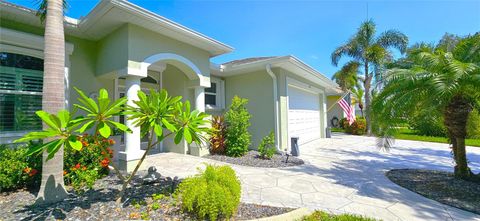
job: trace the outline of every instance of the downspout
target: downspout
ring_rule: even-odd
[[[275,74],[271,69],[271,64],[267,64],[266,66],[266,70],[269,75],[271,76],[273,83],[273,91],[274,111],[274,116],[275,136],[276,140],[275,138],[276,146],[277,150],[282,151],[280,148],[279,126],[278,106],[278,89],[277,91],[278,85],[277,78]]]

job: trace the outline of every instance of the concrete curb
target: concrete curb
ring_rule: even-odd
[[[293,221],[298,220],[304,216],[310,215],[313,212],[306,208],[299,208],[297,209],[296,209],[287,213],[282,214],[270,217],[267,217],[258,219],[248,220],[251,221]]]

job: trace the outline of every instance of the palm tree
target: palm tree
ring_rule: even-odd
[[[364,110],[363,98],[364,94],[364,90],[361,85],[357,83],[354,88],[351,89],[352,92],[355,96],[356,97],[355,102],[358,103],[361,112],[361,116],[364,117],[364,113],[363,108]]]
[[[38,14],[42,21],[45,20],[44,74],[42,104],[42,109],[49,113],[56,113],[65,108],[65,84],[64,74],[65,76],[65,48],[64,25],[64,13],[65,1],[61,0],[45,0],[40,3]],[[53,158],[47,161],[48,154],[45,150],[43,154],[42,175],[41,186],[37,196],[36,203],[49,203],[61,201],[67,197],[67,193],[64,186],[63,171],[63,160],[64,152],[62,146],[58,151]],[[48,128],[45,124],[44,128]]]
[[[393,57],[391,53],[388,49],[390,47],[398,49],[402,53],[404,53],[408,44],[408,37],[399,31],[393,30],[389,30],[382,33],[377,37],[375,37],[376,31],[376,24],[371,20],[363,22],[355,34],[344,44],[335,49],[335,50],[331,55],[332,64],[337,66],[341,58],[345,56],[351,57],[354,61],[358,62],[364,69],[364,76],[362,80],[365,92],[365,105],[367,125],[367,130],[370,135],[371,133],[370,110],[372,81],[373,81],[375,77],[380,78],[379,71],[374,70],[381,68],[384,62],[389,60]],[[373,72],[371,69],[373,66]]]
[[[424,44],[417,45],[408,51],[406,58],[399,63],[399,67],[388,70],[385,77],[385,86],[372,103],[372,110],[375,122],[378,122],[380,135],[392,135],[392,128],[398,126],[411,112],[417,108],[432,110],[431,114],[443,115],[444,121],[452,146],[453,157],[456,163],[454,171],[456,176],[463,179],[469,179],[473,175],[468,166],[465,146],[466,128],[467,120],[473,109],[480,110],[480,32],[472,36],[468,36],[460,40],[451,47],[444,47],[443,43],[434,47]]]
[[[357,83],[358,79],[358,75],[360,64],[355,61],[351,61],[346,64],[338,71],[332,76],[332,80],[335,80],[342,90],[345,91],[351,90]]]

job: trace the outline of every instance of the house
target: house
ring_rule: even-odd
[[[94,98],[100,88],[107,88],[112,99],[126,96],[131,101],[137,99],[137,90],[165,89],[173,96],[182,96],[184,100],[190,100],[195,108],[213,115],[222,114],[234,95],[249,99],[249,110],[253,116],[251,120],[252,147],[256,146],[261,138],[271,131],[275,132],[277,138],[276,144],[279,151],[290,148],[290,137],[299,137],[300,145],[325,136],[326,120],[326,97],[330,94],[336,94],[336,84],[314,69],[293,56],[261,57],[238,60],[219,65],[210,62],[210,58],[231,52],[233,48],[216,40],[181,25],[124,0],[106,0],[101,2],[87,15],[79,19],[65,17],[66,53],[65,73],[66,88],[59,90],[65,90],[67,107],[72,108],[72,103],[76,102],[77,94],[72,88],[78,87]],[[43,72],[43,27],[34,10],[0,0],[0,135],[1,143],[8,143],[29,131],[41,129],[41,122],[33,113],[41,108]],[[131,127],[133,132],[124,135],[118,161],[128,170],[140,157],[143,152],[144,140],[140,135],[139,128]],[[203,155],[206,149],[184,143],[176,145],[170,140],[166,140],[155,150],[159,152],[169,151],[186,154]],[[117,120],[131,126],[131,122],[122,117]]]

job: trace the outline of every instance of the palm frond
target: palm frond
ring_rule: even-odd
[[[393,47],[394,48],[398,49],[402,54],[405,53],[408,45],[408,37],[404,34],[399,31],[395,30],[389,30],[380,34],[380,35],[375,42],[385,48]]]
[[[44,20],[45,21],[47,13],[48,4],[48,0],[37,0],[38,10],[37,8],[36,16],[38,16],[43,24]],[[64,10],[68,8],[68,4],[67,0],[63,0],[63,8]]]

